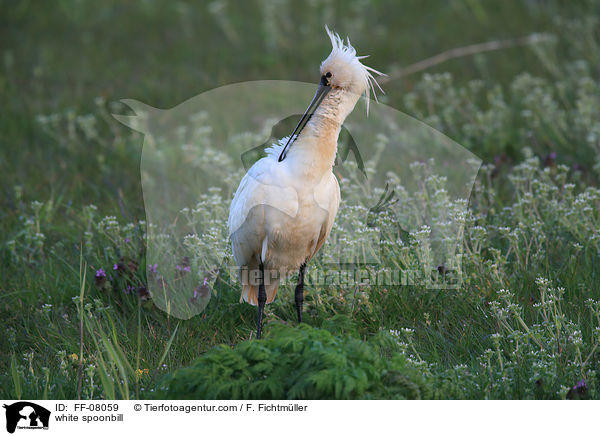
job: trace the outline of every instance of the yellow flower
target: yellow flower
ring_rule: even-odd
[[[73,362],[74,362],[78,360],[78,355],[75,353],[73,353],[68,356]]]
[[[145,368],[144,369],[140,369],[138,368],[135,372],[135,374],[138,379],[141,378],[142,375],[148,375],[149,373],[149,369]]]

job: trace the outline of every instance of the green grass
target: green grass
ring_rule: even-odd
[[[246,6],[219,1],[203,4],[144,2],[125,4],[118,2],[0,2],[0,313],[6,333],[0,336],[0,397],[20,398],[269,397],[278,398],[598,398],[600,211],[600,98],[599,3],[595,1],[561,2],[492,1],[405,2],[401,4],[328,1],[306,7],[302,2],[252,2]],[[305,325],[296,329],[291,285],[286,285],[266,312],[266,340],[254,342],[255,308],[239,302],[238,284],[223,277],[205,312],[187,321],[178,320],[157,309],[145,294],[146,274],[144,210],[139,167],[142,137],[113,120],[110,113],[128,113],[118,100],[132,97],[156,107],[171,107],[205,90],[233,82],[262,79],[315,81],[317,66],[329,49],[323,28],[325,23],[351,40],[375,68],[388,73],[445,50],[474,43],[544,33],[554,36],[554,42],[489,52],[440,64],[425,72],[389,81],[383,101],[437,128],[484,159],[466,215],[462,288],[443,292],[420,287],[343,289],[330,287],[306,292]],[[417,262],[415,239],[409,248],[390,252],[386,262]],[[316,370],[302,367],[301,356],[316,359]],[[238,366],[258,359],[266,366],[252,369]],[[301,383],[284,375],[286,370],[304,375]],[[331,384],[324,375],[341,373],[339,384]],[[274,374],[270,384],[258,382],[267,373]],[[100,267],[113,277],[95,278]],[[264,371],[282,360],[279,371]],[[571,389],[582,379],[587,388]],[[386,216],[374,225],[386,227]],[[324,352],[313,357],[314,347]]]

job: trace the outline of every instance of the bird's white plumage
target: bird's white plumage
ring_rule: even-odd
[[[325,173],[317,183],[304,183],[294,178],[287,165],[277,161],[279,146],[275,146],[269,154],[255,163],[241,181],[231,204],[228,223],[234,257],[237,265],[251,272],[258,269],[259,261],[263,262],[265,270],[271,272],[270,281],[265,284],[267,295],[267,302],[272,302],[280,280],[298,269],[300,265],[314,256],[329,234],[339,207],[340,195],[338,182],[332,172]],[[257,286],[251,286],[250,279],[241,274],[243,288],[242,299],[256,305]]]
[[[245,221],[249,212],[257,205],[268,205],[276,208],[290,216],[296,216],[298,209],[297,191],[289,183],[289,178],[286,173],[284,166],[278,165],[277,158],[271,154],[255,163],[242,179],[231,204],[228,225],[230,235],[240,228]]]
[[[308,123],[292,144],[285,159],[279,163],[278,158],[288,138],[284,138],[267,150],[267,156],[257,161],[243,177],[231,203],[228,223],[234,257],[237,264],[241,269],[242,299],[252,304],[257,305],[258,282],[256,274],[261,262],[264,266],[267,303],[273,302],[280,280],[295,271],[317,253],[331,231],[340,204],[340,190],[337,180],[332,171],[341,124],[354,107],[361,94],[368,93],[375,82],[371,72],[380,73],[363,65],[350,43],[345,44],[337,35],[327,29],[333,46],[331,54],[321,65],[321,75],[329,73],[332,89],[323,100]]]

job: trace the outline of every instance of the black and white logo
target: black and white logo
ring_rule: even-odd
[[[9,433],[14,433],[16,429],[48,429],[50,416],[51,412],[43,407],[31,402],[22,401],[7,405],[2,405],[6,410],[6,428]]]

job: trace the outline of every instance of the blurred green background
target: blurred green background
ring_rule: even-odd
[[[117,2],[55,1],[0,1],[0,102],[2,113],[0,119],[2,208],[6,207],[14,185],[24,186],[24,195],[47,196],[52,191],[65,193],[74,201],[110,203],[119,190],[139,216],[142,210],[137,163],[141,144],[124,147],[113,138],[127,129],[109,118],[99,129],[99,137],[115,143],[107,148],[98,139],[67,148],[35,122],[38,115],[95,113],[99,96],[108,103],[109,111],[127,111],[114,103],[123,98],[133,98],[159,108],[171,107],[208,89],[239,81],[274,79],[316,82],[319,63],[331,49],[323,28],[325,24],[352,41],[360,54],[370,54],[368,65],[393,75],[385,87],[385,103],[405,111],[404,97],[420,79],[423,72],[396,79],[394,71],[449,49],[476,43],[520,37],[545,32],[555,36],[550,59],[558,53],[564,60],[597,57],[578,34],[568,29],[569,20],[585,20],[598,10],[598,3],[579,1],[416,1],[260,1],[238,2],[220,0],[208,2],[157,1]],[[425,72],[452,72],[456,86],[477,79],[490,84],[506,85],[523,70],[550,79],[554,73],[529,46],[519,46],[447,61]],[[578,38],[582,44],[564,49],[569,37]],[[475,149],[487,161],[495,154]],[[462,144],[461,135],[445,132]],[[572,24],[582,32],[585,24]],[[111,163],[104,168],[97,160]]]

